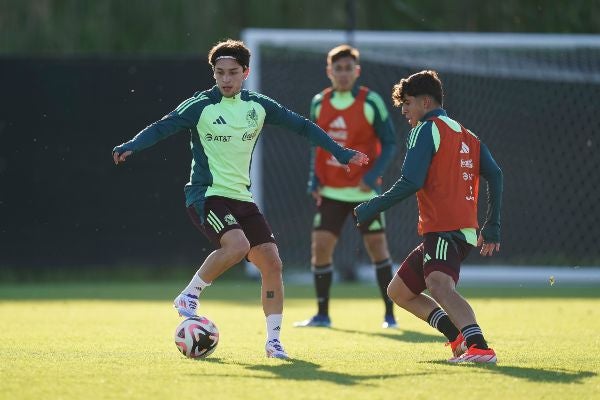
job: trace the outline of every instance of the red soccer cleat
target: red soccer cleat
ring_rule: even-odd
[[[448,360],[448,362],[453,363],[469,362],[482,363],[496,363],[497,359],[496,354],[492,348],[484,349],[480,349],[475,346],[477,345],[472,345],[467,351],[458,357],[454,357]]]
[[[448,346],[451,346],[451,349],[455,358],[460,356],[467,351],[466,341],[465,340],[461,332],[460,332],[455,340],[451,342],[448,342],[444,345]]]

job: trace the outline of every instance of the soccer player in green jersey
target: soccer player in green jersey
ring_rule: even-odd
[[[333,278],[333,254],[345,221],[357,205],[377,196],[381,186],[381,177],[394,156],[397,147],[394,128],[385,104],[379,95],[366,87],[355,84],[360,75],[359,50],[348,45],[340,45],[330,50],[327,56],[327,75],[332,85],[314,96],[311,105],[311,119],[341,145],[350,147],[365,153],[374,162],[364,167],[352,166],[350,173],[329,154],[318,148],[313,153],[309,183],[309,191],[315,200],[317,208],[313,223],[311,268],[313,273],[318,309],[317,314],[306,320],[294,323],[298,327],[329,327],[331,323],[329,312],[330,290]],[[384,215],[380,213],[359,228],[366,249],[372,263],[385,308],[383,328],[397,328],[397,323],[393,313],[393,303],[388,296],[386,290],[392,278],[392,266],[385,233]]]
[[[216,85],[211,89],[196,93],[160,120],[145,128],[129,141],[113,148],[113,157],[115,164],[123,163],[130,155],[149,147],[171,135],[183,131],[190,132],[192,156],[190,181],[185,187],[186,206],[193,223],[217,248],[204,261],[189,283],[174,300],[174,306],[182,317],[196,316],[200,293],[229,268],[246,258],[259,268],[262,280],[261,297],[267,325],[267,341],[265,347],[267,357],[288,358],[280,339],[284,292],[282,278],[282,265],[273,234],[266,220],[252,200],[250,176],[250,166],[254,148],[264,124],[279,125],[306,137],[313,143],[327,150],[342,164],[365,165],[369,158],[363,153],[341,147],[316,125],[264,95],[242,89],[242,85],[249,73],[250,52],[243,42],[230,39],[216,44],[209,52],[208,60],[213,69]]]

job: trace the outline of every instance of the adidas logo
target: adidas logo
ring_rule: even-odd
[[[275,331],[280,331],[281,330],[280,326],[278,326],[272,329]]]
[[[331,122],[329,126],[330,128],[339,129],[346,129],[347,127],[344,119],[342,116],[338,116],[335,120]]]
[[[219,116],[213,123],[213,124],[217,124],[221,125],[222,124],[227,124],[227,123],[223,117],[221,116]]]
[[[467,144],[463,142],[462,141],[460,154],[469,154],[470,150]]]

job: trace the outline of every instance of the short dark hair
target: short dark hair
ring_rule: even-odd
[[[400,107],[405,100],[407,96],[412,96],[416,97],[422,95],[426,95],[430,96],[441,106],[443,106],[443,88],[442,83],[438,76],[437,72],[433,70],[423,70],[408,77],[400,80],[397,84],[393,86],[392,99],[395,107]]]
[[[344,44],[345,45],[340,45],[330,50],[327,57],[327,64],[330,65],[335,62],[340,58],[349,57],[353,58],[356,63],[359,64],[359,51],[355,48],[351,47],[350,45]]]
[[[217,60],[221,57],[232,57],[242,66],[244,70],[249,67],[250,57],[250,51],[242,41],[230,39],[216,43],[211,49],[208,54],[208,63],[214,68]]]

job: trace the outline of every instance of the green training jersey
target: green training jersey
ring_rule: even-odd
[[[316,125],[305,118],[287,109],[268,97],[258,93],[244,90],[230,98],[222,96],[217,86],[209,90],[200,92],[183,102],[173,111],[158,121],[145,128],[131,140],[115,148],[115,152],[122,153],[131,149],[134,153],[151,146],[161,140],[178,132],[186,131],[190,132],[192,157],[190,180],[185,188],[186,202],[188,206],[209,196],[220,196],[243,201],[252,201],[250,171],[253,152],[264,124],[280,125],[308,138],[313,144],[321,146],[330,152],[344,164],[348,163],[354,152],[341,147]]]

